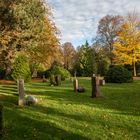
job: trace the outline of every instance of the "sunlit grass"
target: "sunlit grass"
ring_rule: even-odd
[[[2,93],[0,97],[1,101],[4,106],[4,131],[5,131],[3,139],[6,140],[20,140],[24,139],[31,140],[86,140],[111,140],[109,139],[118,140],[139,140],[140,138],[139,131],[140,133],[140,81],[135,81],[134,83],[122,84],[107,84],[101,88],[101,92],[104,97],[95,99],[90,98],[91,94],[91,84],[89,78],[80,78],[78,83],[86,88],[86,92],[78,94],[74,93],[73,90],[72,83],[68,80],[62,83],[61,87],[49,86],[49,83],[31,83],[25,85],[26,94],[31,94],[38,98],[39,102],[37,105],[28,107],[21,108],[16,105],[18,96],[17,95],[16,85],[0,85],[0,93]]]

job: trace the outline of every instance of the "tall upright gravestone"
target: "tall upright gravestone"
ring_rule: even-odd
[[[74,90],[74,92],[77,92],[78,88],[78,80],[75,78],[73,82]]]
[[[20,106],[24,106],[25,102],[25,98],[24,87],[24,80],[22,79],[18,79],[20,80],[17,80],[18,94],[19,92],[18,105]]]
[[[99,77],[96,77],[94,74],[91,78],[92,92],[92,96],[90,97],[95,98],[100,96],[99,85]]]
[[[73,86],[74,88],[74,92],[77,92],[78,90],[78,81],[76,77],[76,70],[74,74]]]

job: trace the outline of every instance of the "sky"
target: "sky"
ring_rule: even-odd
[[[100,19],[108,14],[111,15],[118,15],[116,14],[122,15],[126,15],[126,13],[136,10],[139,14],[140,12],[140,0],[47,0],[52,9],[53,17],[53,19],[57,27],[60,31],[61,33],[60,38],[61,43],[70,42],[76,47],[80,45],[85,43],[86,39],[90,43],[92,43],[92,37],[93,39],[96,35],[98,24],[98,23]]]

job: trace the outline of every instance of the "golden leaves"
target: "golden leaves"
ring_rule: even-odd
[[[138,18],[136,22],[136,18],[132,18],[131,16],[128,16],[129,18],[125,20],[124,24],[122,25],[121,30],[118,34],[117,39],[114,43],[114,48],[113,53],[115,56],[115,63],[127,64],[131,64],[131,66],[133,62],[138,62],[136,61],[140,60],[140,32],[139,28],[137,28],[139,22]],[[134,21],[132,20],[135,19]],[[131,18],[131,22],[130,20]]]

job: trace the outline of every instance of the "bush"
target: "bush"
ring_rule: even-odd
[[[110,67],[105,77],[106,82],[113,83],[123,83],[132,82],[133,80],[132,73],[125,68],[121,66],[112,66],[114,67]]]
[[[39,78],[43,78],[43,76],[44,76],[46,72],[44,71],[37,71],[37,77]]]
[[[58,75],[61,75],[61,80],[65,80],[66,78],[70,77],[70,75],[69,71],[68,71],[62,67],[58,66],[53,66],[51,69],[47,70],[45,75],[47,76],[45,77],[50,77],[52,75],[56,75],[54,76]]]
[[[24,79],[25,82],[28,82],[31,78],[31,74],[29,65],[28,60],[25,56],[19,55],[21,56],[18,56],[15,60],[13,65],[12,78],[15,80],[20,79],[18,78]]]

